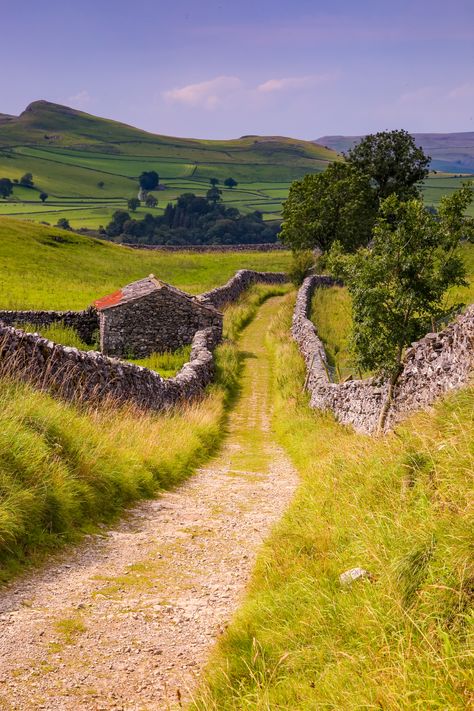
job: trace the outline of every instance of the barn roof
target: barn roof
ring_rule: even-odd
[[[138,300],[156,291],[164,289],[173,293],[179,297],[187,301],[191,301],[196,307],[215,311],[214,307],[202,303],[194,297],[179,289],[159,280],[152,273],[148,277],[131,283],[116,291],[95,301],[94,306],[100,311],[102,311],[134,301]]]

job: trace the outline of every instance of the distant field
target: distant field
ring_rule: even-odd
[[[152,273],[166,281],[191,293],[199,293],[224,283],[240,268],[252,268],[260,270],[286,270],[290,262],[289,252],[279,251],[266,253],[248,252],[212,254],[150,252],[134,250],[49,227],[2,217],[0,223],[0,309],[22,309],[33,308],[56,309],[79,309],[88,306],[94,299],[107,294],[132,281]]]

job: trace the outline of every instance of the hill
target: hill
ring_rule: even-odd
[[[441,171],[451,173],[474,173],[474,132],[461,132],[459,133],[417,133],[413,134],[415,140],[432,159],[431,168],[436,171]],[[347,136],[336,135],[332,136],[326,136],[316,139],[316,144],[321,144],[338,153],[345,152],[361,140],[362,136]]]
[[[308,173],[321,171],[336,157],[334,152],[311,142],[276,136],[249,136],[227,141],[216,141],[176,138],[153,134],[112,120],[101,118],[43,100],[31,103],[19,117],[0,116],[0,176],[18,180],[26,172],[33,173],[36,190],[15,187],[13,197],[1,204],[0,213],[55,223],[60,217],[67,217],[75,227],[85,226],[96,227],[107,222],[115,209],[126,206],[126,200],[137,195],[137,178],[144,170],[156,170],[160,176],[162,189],[154,194],[160,202],[155,214],[159,214],[167,204],[185,191],[203,195],[209,187],[209,178],[216,177],[222,182],[231,176],[240,183],[233,190],[223,189],[223,200],[243,212],[259,210],[268,218],[277,217],[291,181]],[[41,190],[49,196],[44,206],[39,198]]]

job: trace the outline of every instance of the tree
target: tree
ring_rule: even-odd
[[[209,181],[212,186],[215,187],[219,184],[219,179],[215,178],[216,177],[211,177]]]
[[[1,178],[0,181],[0,196],[5,199],[11,195],[13,190],[13,186],[12,181],[8,178]]]
[[[293,182],[290,188],[288,199],[283,203],[283,223],[280,237],[293,251],[319,248],[325,253],[336,240],[347,252],[369,243],[377,209],[377,201],[369,179],[351,166],[342,162],[336,162],[329,166],[324,173],[306,175],[302,180]]]
[[[412,136],[406,130],[395,130],[388,132],[384,132],[368,135],[349,151],[346,157],[349,164],[370,177],[373,182],[379,202],[394,193],[404,200],[420,196],[419,185],[428,175],[428,169],[431,159],[426,155],[421,147],[417,147]]]
[[[457,192],[441,200],[437,216],[430,213],[419,198],[403,201],[395,194],[383,201],[374,230],[374,238],[370,248],[359,249],[355,255],[344,255],[340,245],[334,245],[329,256],[328,264],[335,275],[344,279],[352,298],[353,327],[352,332],[352,344],[358,368],[372,370],[389,379],[387,395],[380,417],[379,432],[383,429],[392,399],[394,388],[402,370],[402,359],[405,347],[422,336],[430,327],[433,319],[448,314],[451,310],[444,304],[444,297],[449,287],[465,285],[465,268],[459,249],[461,239],[474,237],[474,220],[463,216],[473,197],[472,188],[466,185]]]
[[[50,196],[47,193],[43,192],[41,192],[39,196],[43,204],[48,198]]]
[[[71,230],[71,227],[69,222],[68,219],[64,218],[60,218],[57,222],[56,226],[64,230]]]
[[[156,197],[152,195],[148,194],[145,201],[146,206],[150,208],[154,208],[158,205],[158,201]]]
[[[220,202],[221,198],[222,191],[216,187],[213,187],[207,191],[206,196],[208,200],[214,203],[214,206],[219,200]]]
[[[105,182],[103,180],[99,180],[101,181],[98,181],[97,186],[98,187],[101,189],[103,189],[105,185]]]
[[[224,185],[229,188],[231,189],[237,186],[238,184],[238,182],[234,179],[231,176],[224,181]]]
[[[127,205],[130,211],[135,212],[140,205],[141,204],[139,199],[134,197],[127,201]]]
[[[159,183],[159,174],[155,171],[143,171],[139,177],[139,184],[141,189],[145,191],[149,191],[154,190],[158,187]]]
[[[24,187],[31,188],[35,187],[34,186],[33,176],[31,172],[26,172],[20,179],[19,184]]]

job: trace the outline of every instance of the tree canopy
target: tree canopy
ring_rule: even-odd
[[[34,186],[33,176],[31,172],[26,172],[20,179],[19,183],[22,187],[33,188]]]
[[[352,251],[362,245],[367,245],[370,240],[377,209],[377,200],[369,178],[347,163],[337,162],[332,164],[322,173],[308,175],[291,185],[288,198],[283,205],[283,221],[281,237],[284,243],[294,250],[320,248],[324,253],[337,240],[346,251]]]
[[[10,196],[13,190],[13,185],[12,181],[8,178],[1,178],[0,181],[0,197],[5,198]]]
[[[412,136],[406,130],[394,130],[368,135],[349,151],[346,157],[347,162],[362,173],[370,177],[377,194],[377,199],[382,200],[394,193],[402,199],[407,199],[418,196],[420,183],[427,177],[429,171],[430,157],[426,156],[422,148],[417,146]]]
[[[158,187],[159,183],[159,176],[157,172],[152,170],[152,171],[143,171],[139,177],[139,184],[141,189],[145,191],[149,191],[154,190]]]
[[[392,377],[395,382],[398,376],[404,348],[412,342],[418,339],[430,329],[432,320],[447,314],[450,310],[443,299],[451,286],[465,285],[465,268],[459,249],[461,239],[474,237],[474,226],[472,218],[464,218],[464,212],[473,199],[472,188],[466,185],[451,196],[442,198],[437,217],[429,212],[419,198],[403,201],[395,194],[384,200],[375,226],[373,241],[370,248],[359,249],[354,255],[343,254],[340,244],[334,245],[329,255],[329,266],[335,275],[344,279],[352,298],[353,321],[352,344],[357,364],[362,369],[368,369]]]
[[[116,211],[106,229],[106,233],[110,239],[132,243],[151,244],[223,244],[276,242],[279,226],[277,222],[264,222],[261,213],[257,212],[243,215],[234,207],[226,207],[222,202],[196,196],[192,193],[187,193],[180,196],[175,204],[168,203],[162,216],[148,214],[141,220],[132,219],[128,211],[122,210]]]
[[[225,180],[224,181],[224,185],[229,188],[232,189],[238,185],[238,183],[234,178],[230,177]]]

